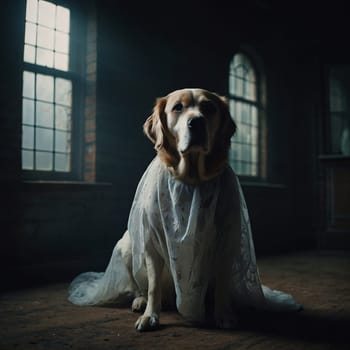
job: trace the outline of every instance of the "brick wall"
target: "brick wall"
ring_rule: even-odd
[[[86,62],[85,81],[86,85],[85,92],[85,97],[84,116],[85,120],[84,129],[84,155],[83,176],[83,180],[90,182],[96,181],[96,84],[97,74],[96,70],[97,62],[97,34],[96,11],[94,7],[90,6],[87,22],[86,49]]]

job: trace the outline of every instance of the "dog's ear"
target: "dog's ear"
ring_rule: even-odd
[[[157,99],[151,116],[149,116],[143,126],[144,133],[153,143],[155,145],[155,149],[158,150],[162,148],[164,143],[164,123],[166,122],[165,109],[167,98],[163,97]]]
[[[175,139],[168,130],[165,109],[167,101],[167,97],[162,97],[157,99],[151,116],[147,118],[147,119],[143,126],[144,132],[149,139],[154,143],[154,147],[158,155],[163,162],[169,167],[174,167],[178,164],[179,160],[179,156],[175,146]]]

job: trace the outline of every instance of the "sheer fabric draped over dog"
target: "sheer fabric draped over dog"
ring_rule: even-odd
[[[194,321],[203,321],[205,317],[205,299],[209,284],[215,278],[222,263],[229,264],[230,272],[227,290],[235,306],[250,306],[260,309],[279,311],[289,311],[298,310],[300,306],[291,295],[278,291],[272,290],[261,284],[256,262],[255,253],[248,212],[242,190],[237,177],[229,166],[216,178],[196,186],[188,185],[176,180],[156,157],[148,167],[138,185],[129,218],[128,227],[131,241],[132,259],[132,270],[128,269],[124,262],[117,244],[113,252],[109,265],[104,273],[89,272],[78,276],[71,284],[69,292],[69,301],[79,305],[86,305],[120,303],[133,296],[139,290],[147,292],[147,280],[144,268],[145,245],[150,239],[169,269],[175,285],[177,310],[185,317]]]

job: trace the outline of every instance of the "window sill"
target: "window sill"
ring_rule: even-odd
[[[350,157],[349,155],[335,154],[322,154],[324,155],[319,155],[318,158],[321,162],[327,163],[334,162],[341,162],[345,163],[350,161]]]
[[[55,181],[47,180],[49,181],[37,180],[23,180],[22,183],[22,188],[29,191],[32,190],[37,190],[39,189],[43,191],[63,191],[61,190],[68,191],[89,191],[104,190],[108,189],[112,187],[112,183],[96,182],[72,181]]]
[[[240,183],[242,187],[252,188],[267,189],[275,189],[286,190],[287,188],[287,186],[283,184],[276,184],[265,182],[258,182],[241,180]]]

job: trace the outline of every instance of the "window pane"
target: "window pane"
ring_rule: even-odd
[[[240,64],[234,67],[234,75],[241,80],[245,78],[247,72],[246,71],[245,67],[241,64]]]
[[[36,22],[37,18],[37,0],[27,0],[26,13],[26,19],[29,21]]]
[[[41,170],[48,171],[52,170],[52,159],[53,161],[52,153],[46,152],[41,152],[37,151],[35,155],[36,157],[36,166],[35,166],[37,170]]]
[[[233,74],[230,71],[229,80],[229,94],[231,94],[235,95],[236,93],[235,84],[235,80],[236,80]]]
[[[32,23],[27,22],[25,26],[25,43],[35,45],[36,43],[36,25]]]
[[[245,143],[246,141],[246,134],[245,125],[241,123],[239,126],[239,142],[241,143]]]
[[[37,102],[36,107],[37,108],[36,113],[36,124],[39,126],[53,128],[53,105],[48,103],[41,102]]]
[[[237,144],[235,145],[236,151],[236,160],[238,161],[242,160],[242,149],[241,144]]]
[[[254,68],[251,63],[248,57],[242,54],[236,54],[231,62],[230,66],[229,79],[229,93],[238,97],[242,97],[252,101],[256,101],[256,76]]]
[[[23,96],[25,97],[34,98],[34,73],[24,71],[23,76]]]
[[[257,163],[253,163],[255,164],[252,164],[252,176],[257,176],[258,174],[258,167]]]
[[[56,11],[56,29],[64,32],[69,33],[70,27],[70,11],[66,8],[60,7],[62,6],[57,6]]]
[[[243,97],[243,80],[239,78],[236,78],[236,95],[242,97]]]
[[[71,81],[65,79],[57,78],[56,79],[55,102],[67,106],[71,106],[71,100],[72,86]]]
[[[254,83],[256,82],[256,75],[255,70],[253,66],[249,60],[248,57],[244,56],[246,57],[246,62],[245,64],[248,69],[248,73],[246,77],[246,78],[249,82]]]
[[[56,153],[55,156],[55,170],[58,171],[62,171],[66,172],[70,170],[70,158],[68,154],[64,154]]]
[[[247,175],[247,171],[246,164],[245,162],[241,162],[240,164],[241,170],[240,174],[243,175]]]
[[[249,109],[250,105],[246,103],[242,103],[241,121],[245,123],[249,123],[250,120],[249,115]]]
[[[233,66],[237,66],[241,65],[244,59],[244,55],[239,53],[237,53],[234,57]]]
[[[334,72],[337,70],[333,68],[333,72],[332,70],[331,73],[329,85],[329,97],[330,95],[329,101],[330,107],[329,107],[331,112],[343,112],[346,110],[347,100],[345,84],[336,76],[335,76]],[[345,80],[346,82],[346,78],[342,78]]]
[[[242,175],[248,176],[251,175],[250,172],[250,164],[246,162],[242,162]]]
[[[24,48],[24,61],[31,63],[35,63],[35,47],[34,47],[30,45],[25,45]]]
[[[52,151],[53,149],[53,129],[36,128],[36,149],[48,151]]]
[[[243,175],[247,175],[247,164],[245,162],[241,162],[241,174]]]
[[[252,154],[251,156],[252,162],[257,163],[258,159],[258,154],[257,150],[258,150],[257,146],[254,146],[250,149],[252,150]]]
[[[252,164],[250,163],[246,163],[246,174],[247,176],[251,176],[253,175],[252,172]]]
[[[242,111],[242,103],[240,102],[236,102],[236,110],[235,117],[236,115],[236,120],[239,124],[242,120],[242,115],[241,117]]]
[[[70,150],[70,146],[69,133],[64,131],[56,131],[55,134],[55,151],[60,152],[69,152]]]
[[[254,82],[249,82],[248,80],[247,85],[247,96],[246,94],[247,99],[254,101],[256,100],[256,86]]]
[[[252,123],[252,110],[253,106],[251,105],[247,105],[247,122],[251,127]]]
[[[34,127],[28,126],[22,126],[22,148],[33,149],[34,147]]]
[[[252,159],[251,160],[251,155],[252,151],[251,150],[252,146],[248,144],[244,146],[245,150],[245,155],[244,157],[245,161],[251,163]]]
[[[55,50],[64,53],[68,53],[69,51],[69,36],[68,34],[56,31],[55,38]]]
[[[252,124],[256,126],[258,125],[257,107],[256,106],[252,106],[251,111]]]
[[[235,135],[234,136],[234,142],[239,143],[241,143],[243,139],[242,132],[241,124],[240,124],[237,126],[237,130]]]
[[[55,52],[55,60],[54,67],[57,69],[65,71],[68,71],[68,65],[69,63],[68,56],[67,54],[63,54],[61,53]]]
[[[41,65],[49,67],[53,67],[53,51],[44,49],[38,47],[37,50],[36,64]]]
[[[45,101],[52,102],[53,100],[53,77],[51,76],[44,75],[38,74],[37,77],[37,87],[36,91],[37,95],[37,99],[43,100]]]
[[[32,100],[27,99],[23,99],[22,108],[22,119],[24,124],[34,124],[34,101]]]
[[[235,111],[235,107],[236,103],[235,100],[231,99],[228,100],[229,109],[231,116],[234,119],[232,120],[236,120],[236,115],[235,117],[236,112]]]
[[[252,142],[251,127],[248,125],[242,125],[244,137],[243,142],[247,144],[251,144]]]
[[[69,130],[70,128],[70,108],[65,107],[57,105],[55,111],[56,111],[55,120],[55,125],[56,129]]]
[[[233,161],[236,161],[238,158],[238,145],[234,144],[231,144],[230,152],[230,156]]]
[[[38,26],[38,30],[37,43],[38,46],[49,49],[53,49],[54,45],[54,30],[52,29],[41,26]]]
[[[32,170],[33,168],[33,162],[34,158],[33,155],[33,151],[22,150],[22,167],[23,169]]]
[[[256,127],[252,127],[251,132],[251,143],[254,145],[258,145],[258,128]]]
[[[235,163],[235,164],[234,168],[236,172],[240,174],[242,173],[242,169],[241,165],[242,163],[238,161]]]
[[[49,2],[41,0],[40,2],[39,0],[38,22],[39,24],[52,28],[56,27],[55,26],[55,5]]]

